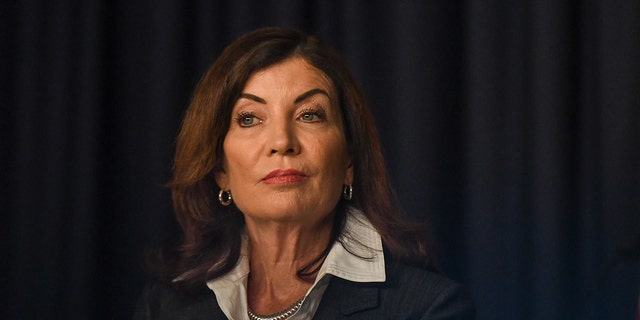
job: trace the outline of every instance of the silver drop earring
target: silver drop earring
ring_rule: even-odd
[[[344,185],[343,190],[343,198],[346,200],[351,200],[353,195],[353,189],[351,185]]]
[[[232,198],[231,191],[226,191],[221,189],[218,194],[218,199],[220,203],[224,206],[228,206],[232,203],[233,199]]]

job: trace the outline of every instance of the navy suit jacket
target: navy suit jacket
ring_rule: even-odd
[[[333,277],[326,290],[313,319],[423,319],[474,319],[474,310],[472,302],[458,284],[442,276],[422,269],[401,265],[387,265],[387,280],[383,283],[357,283]],[[227,318],[219,307],[213,292],[205,286],[198,292],[189,294],[178,292],[166,285],[156,284],[146,288],[136,308],[134,320],[161,320],[165,319],[180,320],[222,320]]]

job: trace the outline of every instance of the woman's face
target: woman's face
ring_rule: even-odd
[[[292,58],[252,74],[233,108],[230,128],[224,140],[224,170],[216,175],[216,181],[222,189],[231,191],[235,203],[248,219],[313,224],[325,218],[332,212],[340,198],[343,184],[351,184],[353,174],[340,112],[335,91],[331,82],[325,74],[300,58]]]

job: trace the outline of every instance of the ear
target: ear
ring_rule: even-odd
[[[346,185],[352,185],[353,183],[353,165],[351,161],[349,161],[348,166],[346,169],[345,174],[345,178],[343,184]]]
[[[214,174],[216,182],[219,188],[223,190],[228,190],[229,181],[228,180],[228,176],[225,171],[221,170],[217,171]]]

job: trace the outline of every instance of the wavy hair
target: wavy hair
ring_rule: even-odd
[[[217,200],[218,187],[215,182],[214,174],[222,168],[223,141],[229,128],[232,109],[246,82],[253,73],[293,57],[299,57],[324,73],[331,80],[339,99],[339,106],[343,119],[345,134],[354,170],[353,197],[349,205],[362,211],[381,235],[386,252],[396,261],[433,269],[431,251],[428,247],[424,232],[405,221],[389,181],[374,120],[361,90],[342,57],[330,46],[317,38],[295,30],[278,28],[263,28],[245,34],[227,47],[199,81],[185,115],[177,141],[173,177],[170,183],[176,216],[184,232],[184,237],[173,259],[165,259],[165,276],[169,279],[179,278],[178,285],[189,287],[220,276],[231,270],[239,259],[244,218],[235,206],[222,206]],[[335,242],[341,232],[345,216],[345,200],[341,199],[336,208],[332,238]],[[301,273],[312,273],[314,269],[310,266]],[[318,264],[325,256],[321,256],[311,264]],[[333,243],[329,243],[324,253],[325,255]]]

